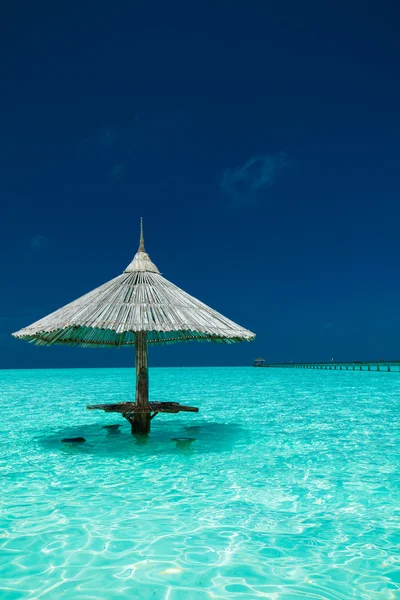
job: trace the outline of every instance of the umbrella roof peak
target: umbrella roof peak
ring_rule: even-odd
[[[139,247],[137,252],[133,259],[124,272],[126,273],[135,272],[146,272],[159,273],[159,271],[155,264],[152,262],[148,254],[146,253],[144,244],[143,223],[143,219],[141,216],[140,227],[140,236]]]
[[[141,217],[140,222],[140,240],[139,245],[138,252],[145,252],[144,242],[143,225],[143,217]]]

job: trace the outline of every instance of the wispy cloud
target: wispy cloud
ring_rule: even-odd
[[[30,243],[31,247],[34,248],[40,248],[45,247],[48,243],[48,238],[39,234],[37,234],[31,238]]]
[[[89,144],[94,146],[102,150],[106,150],[113,146],[117,139],[118,131],[116,127],[112,125],[107,125],[99,128],[86,140]]]
[[[327,323],[323,325],[323,329],[329,329],[333,327],[333,324],[330,322]]]
[[[126,124],[106,124],[93,131],[80,141],[77,150],[82,161],[86,166],[86,174],[91,173],[98,178],[100,167],[101,173],[109,177],[111,181],[117,182],[122,179],[129,179],[132,174],[151,167],[155,159],[160,158],[161,165],[171,160],[165,161],[164,157],[171,158],[171,140],[175,146],[181,146],[183,151],[187,154],[187,137],[192,128],[194,121],[194,116],[190,113],[179,111],[172,111],[163,113],[136,113]],[[170,167],[165,166],[168,177]],[[177,160],[177,165],[180,169],[180,164]]]
[[[283,152],[275,154],[263,155],[251,157],[243,166],[235,169],[229,168],[224,171],[222,177],[220,185],[222,192],[227,195],[236,200],[244,200],[259,197],[261,193],[274,184],[278,176],[288,165],[287,155]]]
[[[118,180],[122,179],[125,173],[126,167],[127,166],[123,163],[119,163],[121,164],[115,164],[112,169],[111,174],[111,175],[114,179]]]

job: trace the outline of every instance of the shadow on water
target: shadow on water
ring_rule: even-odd
[[[180,455],[229,452],[239,442],[245,440],[246,430],[235,424],[228,424],[205,421],[191,426],[161,420],[148,436],[133,436],[129,425],[124,423],[119,426],[106,427],[99,423],[87,425],[56,428],[46,430],[46,435],[37,438],[37,442],[45,449],[49,451],[59,451],[71,455],[101,455],[105,457],[120,457],[133,454],[139,456],[147,457],[153,455],[167,454]],[[69,442],[62,443],[62,439],[84,437],[86,442],[79,443]]]

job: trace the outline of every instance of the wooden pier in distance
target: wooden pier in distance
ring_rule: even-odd
[[[390,361],[360,361],[346,362],[332,361],[328,362],[282,363],[267,363],[262,359],[258,359],[254,362],[254,366],[258,368],[279,368],[302,369],[340,370],[365,371],[369,371],[400,372],[400,360]]]

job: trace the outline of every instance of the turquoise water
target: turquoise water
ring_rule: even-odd
[[[175,400],[200,407],[199,414],[159,415],[154,420],[150,439],[141,442],[131,436],[128,423],[117,415],[85,410],[85,404],[127,400],[133,397],[133,370],[122,369],[0,371],[1,444],[0,591],[1,599],[157,599],[174,600],[226,598],[313,599],[391,599],[400,598],[400,481],[399,472],[400,374],[390,373],[258,369],[248,368],[151,369],[151,397],[156,400]],[[61,437],[84,436],[87,444],[73,446],[60,443]],[[120,434],[108,433],[103,424],[122,423]],[[170,439],[182,436],[196,438],[186,446]]]

